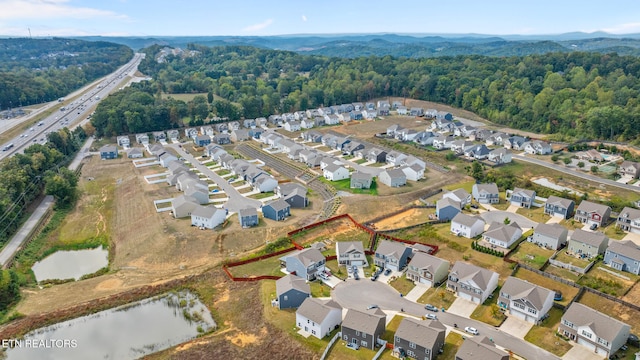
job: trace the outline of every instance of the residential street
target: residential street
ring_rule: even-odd
[[[378,281],[370,281],[367,277],[358,281],[350,279],[336,286],[332,293],[332,298],[345,308],[352,308],[365,311],[368,305],[377,304],[382,310],[403,311],[407,314],[419,317],[423,316],[428,312],[423,305],[412,302],[403,297],[393,288],[385,283]],[[480,335],[492,338],[497,345],[504,347],[529,360],[540,359],[559,359],[556,356],[523,340],[483,323],[446,312],[437,312],[438,320],[451,328],[455,322],[460,330],[467,326],[472,326],[479,330]]]

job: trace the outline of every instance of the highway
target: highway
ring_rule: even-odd
[[[67,127],[71,127],[71,125],[87,118],[91,108],[116,89],[126,76],[133,76],[144,54],[136,53],[132,59],[113,73],[106,77],[101,81],[92,83],[79,91],[75,92],[69,96],[81,96],[80,98],[62,107],[60,111],[53,113],[38,124],[14,138],[1,145],[0,160],[11,156],[16,153],[21,153],[30,145],[36,143],[46,143],[46,134]],[[45,106],[47,109],[53,107],[56,103]]]

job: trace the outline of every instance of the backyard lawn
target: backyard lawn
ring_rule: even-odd
[[[405,317],[400,315],[395,315],[387,325],[384,334],[380,337],[385,340],[386,340],[390,343],[394,343],[394,335],[401,322]]]
[[[555,260],[581,268],[584,268],[590,264],[591,262],[590,260],[582,259],[572,255],[567,254],[566,251],[560,251],[556,256],[554,259]]]
[[[552,308],[550,309],[548,318],[542,321],[541,325],[534,325],[525,337],[525,340],[558,356],[562,356],[573,347],[571,344],[560,337],[556,335],[559,324],[563,313],[560,309]]]
[[[578,282],[580,284],[614,296],[622,296],[638,281],[639,276],[631,274],[627,272],[621,272],[613,269],[605,265],[601,262],[597,262],[588,273],[582,276]]]
[[[320,177],[319,179],[324,182],[333,186],[336,190],[341,191],[357,194],[374,195],[378,194],[376,181],[374,178],[369,189],[352,189],[349,184],[351,184],[350,179],[346,179],[335,181],[326,180],[324,177]]]
[[[539,207],[537,208],[535,207],[530,209],[522,208],[516,209],[516,213],[524,216],[535,222],[540,223],[545,223],[552,217],[544,213],[544,207]]]
[[[510,255],[510,258],[520,263],[523,263],[537,269],[541,269],[548,259],[550,257],[553,255],[554,251],[543,248],[527,241],[522,241],[519,245],[517,249]]]
[[[550,265],[546,267],[544,271],[550,274],[558,276],[562,278],[570,281],[577,282],[582,274],[577,273],[569,270],[552,265]]]

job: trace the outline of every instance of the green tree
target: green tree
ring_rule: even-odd
[[[20,297],[18,278],[17,274],[12,270],[0,270],[0,312],[4,311],[10,306],[18,301]]]
[[[594,165],[592,167],[591,165],[590,171],[593,173],[597,173],[599,170],[598,166]]]
[[[569,165],[571,162],[572,161],[570,157],[565,157],[563,158],[563,162],[565,165]]]
[[[577,166],[582,169],[583,168],[585,167],[585,163],[582,161],[581,161],[577,163]]]
[[[506,217],[503,222],[505,225],[509,225],[511,222],[510,218]]]
[[[471,166],[471,170],[470,171],[471,175],[475,180],[480,181],[484,178],[483,166],[478,161],[474,161]]]
[[[60,168],[57,172],[49,171],[45,174],[45,193],[49,195],[53,195],[56,201],[56,207],[61,208],[66,208],[73,204],[77,197],[77,177],[75,173],[66,168]]]

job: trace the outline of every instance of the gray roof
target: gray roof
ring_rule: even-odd
[[[221,211],[225,211],[212,206],[211,207],[207,206],[199,206],[191,212],[192,216],[197,216],[207,218],[211,218],[216,212]]]
[[[487,183],[485,184],[474,184],[474,185],[477,189],[479,193],[486,192],[486,193],[495,194],[499,193],[498,186],[494,183]]]
[[[494,343],[489,340],[486,336],[480,338],[476,337],[467,337],[456,353],[456,359],[465,360],[494,360],[506,358],[507,360],[510,355],[506,352],[497,348]]]
[[[587,326],[599,337],[611,343],[619,333],[624,331],[629,332],[629,325],[597,311],[580,303],[574,302],[561,318],[577,326]]]
[[[549,196],[545,204],[549,204],[559,206],[563,208],[568,208],[573,202],[573,200],[563,198],[555,196]]]
[[[448,206],[451,206],[457,208],[455,209],[459,209],[462,207],[461,206],[460,202],[447,197],[448,198],[444,198],[437,201],[436,205],[438,209],[442,209]]]
[[[381,240],[376,250],[376,254],[381,254],[386,256],[395,255],[399,259],[403,253],[408,249],[404,244],[398,242],[386,240]]]
[[[583,200],[580,204],[577,209],[577,211],[583,211],[589,213],[595,212],[596,213],[602,215],[604,215],[607,210],[610,209],[608,206],[595,203],[585,200]]]
[[[358,330],[367,334],[374,334],[380,321],[384,323],[386,322],[386,314],[377,308],[364,312],[353,309],[349,309],[343,320],[342,326],[351,329]]]
[[[521,299],[529,303],[534,308],[537,310],[542,310],[546,299],[553,295],[555,292],[537,285],[512,276],[507,278],[500,291],[510,295],[510,300],[517,300]]]
[[[100,152],[117,152],[117,147],[114,145],[105,145],[100,148]]]
[[[408,341],[431,350],[435,345],[439,333],[445,333],[446,329],[444,325],[436,320],[419,321],[411,318],[403,318],[395,333],[396,336],[403,340]]]
[[[296,312],[298,314],[318,324],[321,324],[333,308],[334,309],[342,310],[342,307],[333,300],[322,300],[309,297],[311,298],[306,298]]]
[[[265,206],[269,206],[273,208],[276,211],[285,210],[283,209],[290,208],[290,206],[287,202],[282,199],[277,199],[275,200],[274,200],[265,205]]]
[[[518,231],[523,232],[519,225],[515,221],[507,225],[502,223],[492,222],[487,230],[484,234],[484,236],[501,241],[507,242],[508,243]]]
[[[439,258],[422,252],[417,252],[414,256],[410,263],[410,265],[415,267],[419,269],[429,269],[432,273],[436,271],[442,264],[446,264],[448,269],[450,263],[446,260],[443,260]]]
[[[337,255],[343,254],[351,252],[355,252],[359,253],[364,254],[364,248],[361,241],[349,241],[347,242],[336,242],[336,251]]]
[[[639,219],[640,217],[640,210],[633,208],[629,207],[625,207],[619,214],[619,217],[627,218],[632,219]]]
[[[599,247],[603,242],[608,241],[608,237],[602,233],[598,232],[593,232],[587,231],[580,229],[576,229],[571,236],[571,240],[578,242],[587,244],[592,246]]]
[[[358,180],[364,180],[368,181],[372,180],[373,176],[374,175],[366,173],[360,172],[356,172],[351,175],[351,179]]]
[[[406,180],[406,176],[404,172],[400,169],[387,169],[386,172],[388,174],[390,179],[405,178]]]
[[[561,237],[564,232],[565,236],[569,231],[564,227],[556,223],[551,224],[539,223],[535,228],[534,232],[543,235],[551,237],[556,239]]]
[[[249,217],[258,216],[257,212],[258,211],[254,208],[249,207],[249,208],[240,209],[239,212],[240,217]]]
[[[142,149],[138,148],[132,148],[128,151],[128,155],[130,156],[134,154],[136,155],[138,154],[142,154]]]
[[[303,193],[305,196],[307,192],[307,188],[300,184],[294,182],[290,182],[288,183],[284,183],[279,185],[279,192],[284,196],[288,195],[295,192],[302,193]]]
[[[625,241],[612,241],[609,245],[607,250],[615,253],[624,255],[624,256],[635,260],[640,262],[640,247],[632,241],[627,240]]]
[[[462,200],[465,199],[471,195],[465,190],[461,188],[458,188],[458,189],[448,192],[454,195],[458,198]]]
[[[314,248],[308,248],[290,256],[297,258],[305,267],[315,263],[317,263],[325,260],[325,258],[320,251]]]
[[[194,208],[198,205],[193,197],[185,195],[182,195],[177,197],[172,200],[172,205],[174,208],[178,208],[182,206],[186,205],[190,206]]]
[[[528,197],[529,198],[533,198],[535,195],[535,191],[526,189],[518,188],[517,187],[513,189],[512,197],[515,194],[519,194],[522,196]]]
[[[476,216],[473,216],[462,213],[459,213],[450,221],[455,222],[470,227],[474,225],[477,221],[480,221],[484,223],[484,220]]]
[[[310,294],[310,286],[305,279],[289,274],[282,277],[276,281],[276,295],[279,296],[289,291],[290,290],[294,289],[307,294]]]
[[[332,163],[329,163],[325,168],[324,170],[332,173],[340,169],[341,168],[343,168],[343,166]]]
[[[497,276],[498,274],[494,272],[474,265],[459,261],[457,261],[452,268],[450,273],[456,275],[458,279],[458,282],[466,283],[482,290],[482,291],[486,291],[488,287],[489,282],[494,275]]]

